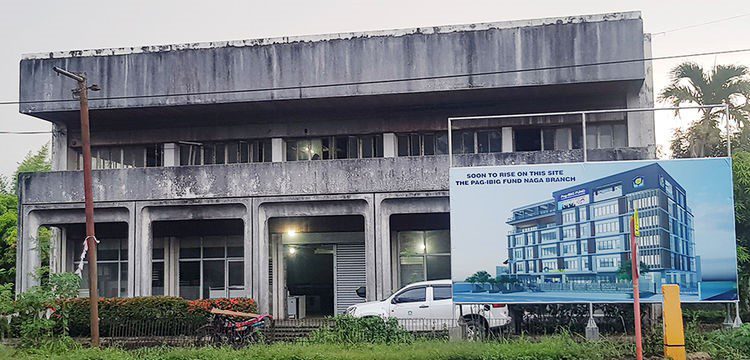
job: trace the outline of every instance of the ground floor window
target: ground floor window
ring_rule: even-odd
[[[97,246],[97,259],[98,293],[100,297],[123,297],[127,296],[128,278],[128,243],[126,238],[99,238],[99,243]],[[77,269],[80,263],[80,255],[83,250],[83,240],[74,242],[74,256],[73,268]],[[88,265],[88,261],[83,261],[84,266],[81,289],[89,289]]]
[[[179,239],[179,258],[178,262],[179,296],[188,299],[200,299],[245,296],[244,281],[243,241],[242,236],[205,236],[201,237],[188,237]]]
[[[401,287],[416,281],[450,279],[450,237],[449,230],[431,230],[427,231],[403,231],[397,232],[398,250],[398,266]]]

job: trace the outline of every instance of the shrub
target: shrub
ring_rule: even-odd
[[[357,318],[346,315],[340,315],[333,318],[333,325],[324,327],[320,329],[313,331],[310,336],[306,341],[317,344],[358,344],[362,343],[377,344],[399,344],[410,343],[414,341],[414,336],[402,327],[395,318],[383,319],[377,317]]]
[[[158,321],[170,322],[191,327],[199,326],[207,322],[209,315],[209,310],[213,307],[226,310],[249,312],[257,312],[257,307],[254,299],[240,298],[231,299],[187,300],[178,297],[156,296],[148,297],[122,298],[99,298],[100,332],[102,336],[109,336],[110,329],[114,326],[132,324],[142,324]],[[89,298],[80,298],[69,300],[71,310],[70,331],[73,336],[89,336],[90,311]]]

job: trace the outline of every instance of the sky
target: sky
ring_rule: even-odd
[[[638,10],[642,12],[645,32],[656,33],[750,13],[750,2],[741,0],[704,2],[683,0],[643,1],[616,1],[584,0],[550,1],[529,0],[518,2],[491,0],[455,1],[444,0],[416,1],[392,0],[240,1],[144,0],[112,1],[4,0],[0,18],[0,101],[18,100],[18,63],[22,54],[53,51],[231,40],[405,28],[564,16]],[[661,56],[744,48],[750,48],[750,15],[708,25],[658,34],[653,37],[653,56]],[[24,155],[39,148],[50,140],[50,135],[0,135],[0,174],[10,175]],[[21,131],[50,130],[50,123],[18,113],[18,105],[0,105],[0,131]],[[684,126],[689,118],[673,119],[669,113],[664,112],[657,116],[657,144],[667,145],[674,126]],[[707,56],[691,59],[707,67],[717,64],[732,63],[750,64],[750,53],[729,55]],[[668,71],[681,60],[654,62],[654,85],[657,90],[663,88],[668,81]]]
[[[451,169],[451,211],[452,273],[455,280],[461,280],[479,270],[485,270],[493,273],[496,266],[508,259],[507,234],[513,227],[505,223],[512,213],[512,209],[552,199],[552,192],[647,165],[654,161],[630,161],[626,162],[601,162],[568,164],[457,168]],[[731,179],[731,167],[728,159],[689,159],[661,161],[660,164],[685,190],[688,207],[692,209],[694,218],[695,253],[701,257],[703,279],[734,279],[736,275],[736,247],[734,227],[733,189]],[[459,186],[455,186],[455,180],[468,179],[467,174],[494,172],[513,172],[554,169],[564,171],[564,176],[576,177],[574,182]],[[710,183],[703,177],[694,174],[712,174]]]

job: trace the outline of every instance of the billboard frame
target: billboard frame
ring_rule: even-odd
[[[559,112],[532,113],[493,115],[454,117],[448,117],[448,144],[449,168],[453,168],[453,145],[452,138],[453,122],[458,121],[486,120],[525,117],[556,116],[575,115],[581,115],[582,133],[582,138],[583,162],[588,162],[588,149],[586,137],[587,133],[587,115],[592,114],[599,114],[629,112],[652,112],[668,110],[678,112],[681,110],[695,110],[704,109],[723,108],[724,116],[726,123],[725,131],[729,140],[731,133],[729,118],[729,104],[711,104],[709,105],[701,105],[677,107],[645,108],[635,108],[581,111]],[[731,157],[731,141],[727,141],[727,157]]]

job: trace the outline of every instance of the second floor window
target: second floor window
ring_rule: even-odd
[[[181,143],[179,149],[180,165],[199,165],[222,164],[259,162],[271,162],[271,142],[267,139],[262,140],[241,140],[221,142],[189,143],[185,142]]]
[[[401,134],[397,135],[398,156],[418,156],[442,154],[448,154],[448,145],[447,132],[443,132],[441,133],[427,133]]]
[[[160,144],[149,144],[147,145],[117,146],[102,146],[92,147],[92,169],[115,169],[145,167],[156,167],[163,166],[163,146]],[[83,169],[83,161],[82,150],[77,150],[78,155],[77,168],[79,170]]]
[[[453,135],[453,152],[457,154],[491,153],[502,152],[502,134],[500,129],[483,129],[479,130],[467,130],[455,131]]]
[[[320,160],[339,159],[349,159],[383,157],[383,146],[382,135],[361,135],[357,136],[333,136],[309,138],[286,139],[286,161]]]

